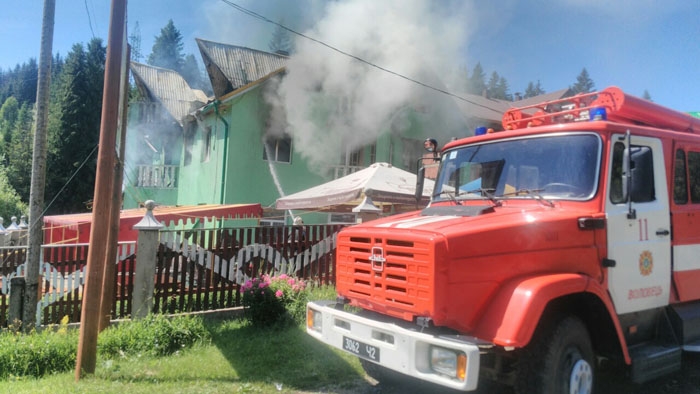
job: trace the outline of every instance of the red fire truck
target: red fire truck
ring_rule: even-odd
[[[463,391],[477,390],[480,378],[509,383],[520,393],[592,393],[601,361],[625,365],[633,382],[641,383],[680,369],[682,352],[700,352],[700,119],[629,95],[614,86],[601,91],[507,111],[503,118],[504,130],[449,142],[442,150],[431,203],[421,211],[392,216],[346,228],[337,235],[336,302],[307,304],[307,332],[322,342],[356,355],[370,375],[382,378],[400,373]],[[417,191],[424,188],[420,169]]]

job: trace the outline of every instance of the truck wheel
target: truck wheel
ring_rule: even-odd
[[[591,394],[593,390],[595,367],[595,359],[588,331],[580,319],[571,316],[564,318],[548,329],[538,331],[533,337],[531,344],[526,347],[520,357],[517,364],[516,392],[520,393],[585,394]]]

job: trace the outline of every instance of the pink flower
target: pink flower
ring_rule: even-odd
[[[282,290],[277,290],[275,294],[276,297],[278,298],[282,298],[284,294]]]
[[[285,274],[283,274],[278,277],[281,279],[285,279],[289,277]]]

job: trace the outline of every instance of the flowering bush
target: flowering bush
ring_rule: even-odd
[[[302,321],[305,317],[305,311],[307,296],[305,281],[284,275],[274,276],[263,275],[259,278],[253,278],[248,280],[241,286],[242,300],[246,317],[254,326],[270,326],[287,323],[290,319],[296,322]]]

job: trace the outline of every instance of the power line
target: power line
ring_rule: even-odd
[[[88,5],[87,0],[84,0],[84,3],[88,19],[89,25],[92,35],[93,38],[95,38],[95,35],[92,24],[92,20],[90,12]]]
[[[312,41],[317,43],[341,54],[378,69],[409,81],[424,87],[447,95],[476,106],[491,110],[492,108],[475,102],[453,93],[427,84],[383,67],[337,48],[322,41],[306,35],[287,27],[264,16],[254,12],[228,0],[220,0],[224,3],[238,10],[243,13],[253,17],[275,25],[291,33]]]

